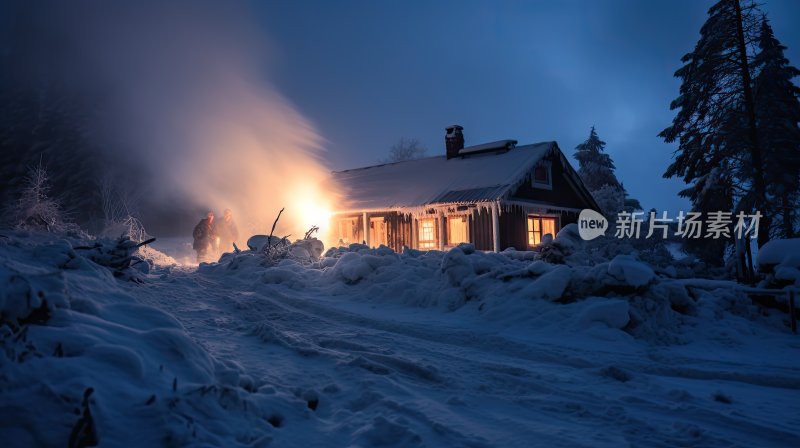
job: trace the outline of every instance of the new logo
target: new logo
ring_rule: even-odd
[[[583,209],[579,215],[578,221],[579,233],[582,239],[587,240],[591,240],[605,234],[608,226],[608,221],[602,214],[590,209]]]

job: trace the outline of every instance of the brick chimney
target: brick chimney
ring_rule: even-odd
[[[462,131],[463,127],[459,125],[453,125],[446,128],[446,135],[445,139],[446,149],[446,158],[449,159],[454,158],[459,156],[459,151],[464,148],[464,137]]]

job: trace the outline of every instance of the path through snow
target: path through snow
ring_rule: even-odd
[[[577,339],[552,337],[487,323],[466,312],[415,309],[397,304],[378,305],[335,299],[322,294],[270,285],[255,290],[243,282],[229,281],[186,268],[176,269],[143,285],[126,285],[132,295],[175,316],[198,343],[220,360],[238,364],[258,382],[289,390],[318,407],[301,421],[286,420],[275,432],[275,446],[347,446],[355,441],[361,445],[492,446],[791,446],[800,440],[800,376],[797,362],[779,359],[759,364],[689,348],[648,346],[621,333],[617,340],[595,341],[589,334]]]

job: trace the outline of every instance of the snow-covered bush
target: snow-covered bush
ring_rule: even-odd
[[[565,263],[567,259],[571,254],[580,252],[584,248],[585,242],[580,236],[577,224],[572,223],[563,227],[557,234],[555,238],[551,241],[543,243],[540,252],[542,259],[550,263]]]
[[[781,288],[789,285],[800,286],[800,238],[782,239],[772,240],[759,249],[757,258],[759,271],[765,274],[766,276],[761,286],[772,288]]]
[[[56,233],[79,235],[85,235],[79,227],[75,224],[67,222],[64,211],[58,201],[50,196],[50,191],[49,177],[46,169],[40,162],[38,165],[30,168],[26,177],[17,202],[11,205],[5,214],[10,217],[12,225],[20,229],[31,230],[39,230]]]
[[[109,239],[101,239],[95,240],[92,244],[74,247],[76,251],[86,258],[102,266],[109,268],[112,272],[114,276],[123,278],[128,280],[139,281],[138,271],[131,270],[132,267],[136,267],[145,273],[149,272],[149,266],[145,261],[145,259],[137,254],[138,250],[155,239],[139,242],[133,240],[127,236],[121,236],[115,240]]]
[[[239,270],[250,266],[254,268],[260,266],[278,266],[285,261],[290,261],[302,264],[311,264],[319,261],[324,251],[324,246],[321,241],[313,237],[309,237],[291,242],[285,237],[281,238],[273,236],[261,235],[253,235],[247,241],[248,250],[238,250],[231,253],[223,254],[218,264],[228,270]],[[217,268],[204,266],[203,269],[215,270]]]

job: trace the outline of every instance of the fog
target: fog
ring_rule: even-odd
[[[324,192],[318,187],[330,171],[323,163],[323,140],[314,127],[269,81],[269,69],[274,62],[268,36],[252,21],[248,3],[191,1],[75,2],[46,1],[12,6],[17,33],[25,34],[23,54],[62,89],[70,91],[88,103],[87,112],[80,120],[98,158],[108,170],[141,193],[146,226],[181,231],[181,227],[170,224],[180,210],[181,219],[194,224],[210,209],[219,215],[225,207],[232,209],[241,233],[268,232],[280,208],[286,207],[276,233],[300,237],[313,223],[322,227],[334,196],[328,185]]]

